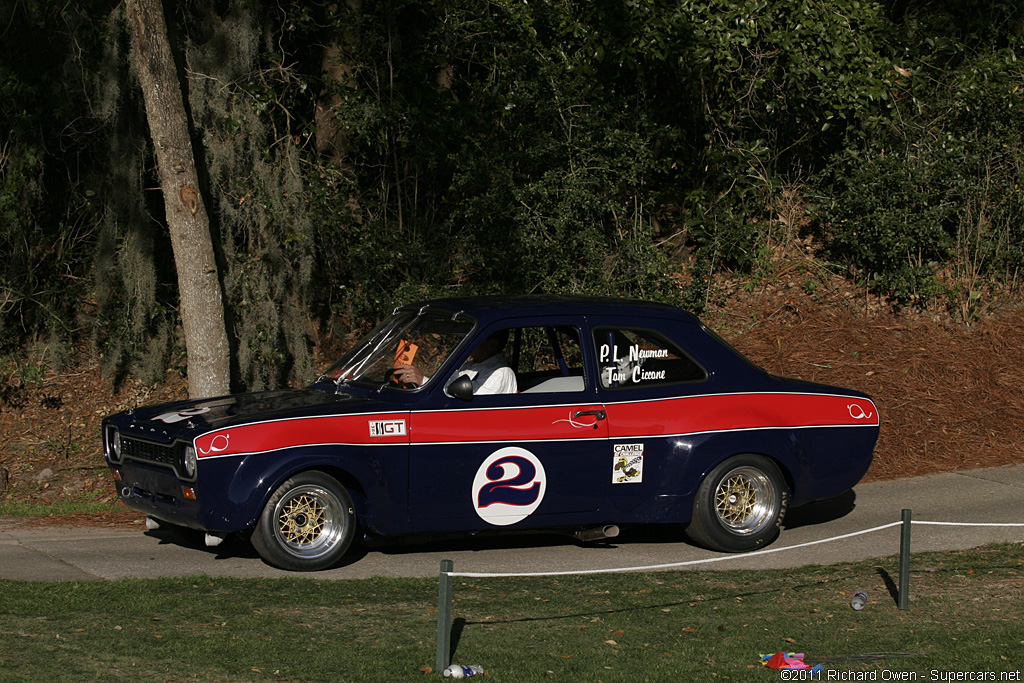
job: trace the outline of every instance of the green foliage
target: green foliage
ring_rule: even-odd
[[[933,169],[924,160],[894,155],[877,156],[866,162],[853,158],[843,170],[845,185],[837,191],[838,200],[820,210],[819,215],[832,237],[832,248],[837,256],[854,264],[872,285],[903,303],[931,296],[935,291],[934,274],[937,264],[947,256],[951,245],[945,226],[950,208],[934,191]]]
[[[721,268],[751,269],[768,236],[763,232],[784,188],[821,168],[827,157],[863,140],[869,132],[888,119],[892,108],[890,94],[896,74],[890,57],[892,29],[879,4],[852,0],[825,4],[796,0],[769,3],[740,0],[723,2],[650,0],[630,3],[566,3],[575,9],[565,31],[581,44],[570,52],[572,68],[624,92],[644,92],[643,112],[663,127],[651,138],[659,150],[658,198],[665,225],[679,228],[694,254],[690,267],[709,262],[712,271]]]
[[[493,70],[511,76],[505,87],[480,103],[481,115],[493,118],[489,133],[469,135],[452,157],[458,170],[447,192],[461,198],[444,224],[448,235],[462,237],[457,264],[467,285],[479,291],[624,293],[651,298],[671,296],[663,281],[668,267],[664,256],[654,245],[656,211],[651,183],[657,169],[652,139],[657,133],[636,94],[623,95],[599,83],[582,83],[556,59],[536,60],[512,59],[512,44],[497,52],[511,63],[496,63]],[[541,56],[559,46],[530,41],[528,52]],[[534,33],[523,28],[522,36],[511,36],[510,42],[527,42]],[[526,26],[545,29],[536,18]]]
[[[828,194],[818,213],[822,229],[830,237],[833,254],[851,264],[875,289],[900,303],[923,302],[944,291],[952,308],[969,317],[986,283],[1015,280],[1024,261],[1021,245],[1024,217],[1021,193],[1024,115],[1019,93],[1024,84],[1024,69],[1015,56],[1023,46],[1021,31],[1024,11],[1017,11],[1016,22],[996,23],[1008,31],[979,36],[948,14],[936,12],[925,27],[918,18],[908,18],[906,67],[899,84],[900,116],[869,145],[835,157],[821,186]]]
[[[3,38],[0,42],[0,255],[0,350],[8,350],[35,336],[70,337],[80,322],[76,319],[77,297],[84,295],[83,278],[91,260],[87,246],[93,223],[91,194],[80,184],[74,159],[62,155],[60,147],[71,144],[84,112],[76,81],[66,77],[75,73],[78,56],[70,33],[74,24],[88,22],[81,7],[70,8],[66,13],[41,3],[18,3],[3,13]],[[59,194],[61,201],[54,201],[53,194]]]
[[[1024,255],[1021,184],[1024,4],[1005,2],[882,3],[858,0],[664,0],[523,2],[519,0],[243,1],[200,0],[175,6],[172,23],[228,308],[237,389],[271,387],[312,377],[311,342],[317,332],[359,327],[401,301],[454,293],[588,292],[677,301],[699,311],[709,299],[714,273],[728,268],[760,275],[769,264],[779,215],[795,194],[814,198],[814,228],[827,240],[831,258],[896,303],[923,303],[939,295],[968,320],[984,308],[984,291],[1016,280]],[[132,374],[154,382],[183,357],[177,334],[177,281],[140,102],[126,65],[123,13],[100,0],[65,5],[21,2],[5,18],[0,69],[0,250],[0,350],[37,338],[69,341],[89,333],[112,380]]]
[[[685,63],[700,85],[698,96],[704,115],[701,124],[704,143],[695,162],[707,169],[701,186],[691,193],[686,208],[701,255],[715,260],[718,267],[750,268],[765,237],[757,226],[766,226],[765,208],[776,204],[781,187],[819,169],[821,160],[855,142],[888,115],[892,65],[885,46],[886,28],[880,5],[852,0],[824,5],[800,0],[783,2],[768,2],[685,3],[694,40]]]
[[[566,69],[563,43],[566,6],[495,2],[482,12],[476,3],[403,3],[367,6],[360,25],[358,87],[346,89],[338,117],[353,145],[349,210],[317,220],[318,226],[334,226],[323,238],[330,243],[331,272],[340,276],[345,308],[363,315],[407,298],[455,292],[618,292],[660,298],[673,296],[665,278],[668,263],[653,243],[655,207],[649,184],[655,169],[651,125],[637,93],[621,92]],[[337,182],[337,175],[320,174],[320,182]],[[330,191],[321,185],[317,197],[330,197]]]
[[[886,47],[887,27],[881,7],[878,3],[842,0],[825,5],[807,0],[708,2],[696,0],[682,3],[678,10],[687,17],[687,26],[692,36],[692,46],[688,52],[689,67],[701,78],[700,98],[708,114],[706,135],[722,147],[712,153],[736,153],[766,159],[755,165],[784,171],[787,164],[812,166],[822,152],[845,145],[844,133],[873,125],[885,114],[894,75]]]
[[[184,354],[181,341],[176,338],[176,276],[168,233],[162,226],[162,196],[146,189],[158,187],[154,161],[149,150],[141,102],[123,95],[131,90],[127,82],[128,33],[122,12],[113,13],[94,28],[97,43],[91,64],[90,113],[96,123],[102,145],[83,168],[83,182],[92,189],[96,206],[96,222],[92,245],[94,259],[92,292],[95,303],[89,322],[93,347],[98,351],[106,378],[114,384],[131,375],[151,384],[162,380],[176,355]]]
[[[240,3],[218,13],[218,6],[196,5],[197,22],[187,44],[186,57],[192,68],[188,84],[191,111],[202,142],[210,200],[208,209],[219,234],[223,265],[222,280],[234,339],[233,352],[236,386],[250,390],[277,388],[294,379],[307,380],[313,373],[310,354],[308,289],[313,269],[310,217],[306,207],[299,149],[295,143],[290,99],[306,88],[302,75],[281,66],[287,58],[273,41],[276,32],[260,38],[260,17],[256,3]]]

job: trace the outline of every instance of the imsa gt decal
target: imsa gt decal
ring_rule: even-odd
[[[371,437],[377,437],[400,436],[406,435],[406,421],[400,420],[373,420],[369,421],[369,432]]]

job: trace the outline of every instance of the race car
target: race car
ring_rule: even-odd
[[[212,546],[233,534],[245,534],[266,563],[288,570],[315,571],[338,565],[357,536],[372,538],[412,534],[553,529],[594,540],[616,534],[620,525],[681,524],[695,543],[717,551],[744,552],[764,547],[777,537],[787,508],[833,497],[850,490],[868,470],[879,433],[879,412],[869,396],[858,391],[774,376],[753,364],[693,315],[669,305],[608,297],[448,297],[399,307],[308,388],[185,401],[125,411],[102,420],[103,451],[123,504],[147,514],[150,528],[168,525],[198,529]]]

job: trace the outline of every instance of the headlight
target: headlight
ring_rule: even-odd
[[[113,462],[120,462],[122,450],[121,437],[116,428],[111,428],[108,434],[108,457]]]
[[[195,447],[189,444],[185,449],[183,458],[184,472],[187,478],[192,478],[195,476],[197,459]]]

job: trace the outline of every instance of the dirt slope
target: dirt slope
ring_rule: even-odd
[[[898,314],[879,302],[854,296],[838,288],[826,299],[809,295],[797,284],[783,280],[762,290],[754,301],[731,300],[707,317],[710,322],[740,350],[772,373],[863,390],[875,399],[882,422],[881,436],[866,481],[1024,462],[1024,315],[1022,308],[1010,308],[967,326],[952,322],[943,314],[906,311]]]

